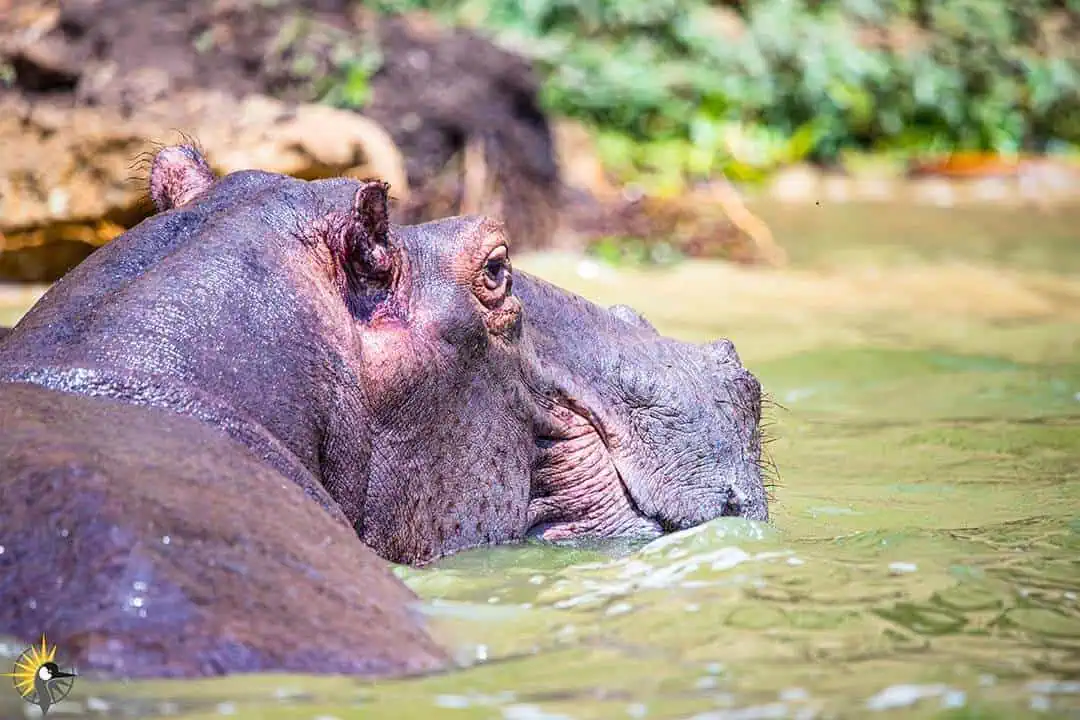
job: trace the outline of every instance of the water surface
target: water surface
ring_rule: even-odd
[[[771,527],[728,518],[640,547],[563,548],[528,545],[462,553],[426,570],[398,569],[422,597],[437,633],[455,650],[463,669],[428,678],[378,683],[311,677],[238,677],[208,682],[79,684],[66,710],[93,717],[382,718],[700,718],[942,717],[956,718],[1080,717],[1080,232],[1080,211],[1070,216],[877,207],[774,210],[768,216],[795,260],[794,268],[767,272],[698,262],[663,272],[615,270],[568,256],[520,258],[516,263],[603,302],[632,302],[669,333],[695,341],[729,335],[776,403],[769,413],[770,454],[778,469]],[[7,692],[0,696],[1,711],[23,711]]]

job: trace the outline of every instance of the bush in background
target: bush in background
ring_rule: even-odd
[[[470,26],[534,60],[544,79],[544,101],[549,112],[581,120],[596,131],[600,152],[609,168],[622,179],[648,177],[654,187],[679,187],[686,179],[705,178],[721,171],[741,181],[759,178],[778,165],[805,159],[829,163],[848,150],[908,153],[920,151],[964,150],[1012,153],[1020,150],[1056,151],[1080,144],[1080,2],[1076,0],[882,0],[758,0],[725,5],[698,0],[376,0],[374,5],[383,12],[430,11],[449,23]]]

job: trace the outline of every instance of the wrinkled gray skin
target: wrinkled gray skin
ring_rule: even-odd
[[[285,449],[276,464],[302,485],[317,482],[367,544],[392,562],[422,563],[463,548],[536,535],[552,540],[580,537],[651,537],[724,515],[769,516],[759,466],[760,389],[726,340],[701,347],[663,337],[629,307],[604,309],[511,268],[502,225],[480,217],[459,217],[412,226],[388,226],[385,215],[385,187],[342,179],[308,182],[254,170],[217,179],[192,148],[166,148],[155,162],[151,193],[163,212],[99,251],[55,286],[0,345],[0,369],[32,371],[48,387],[84,393],[67,379],[73,367],[151,384],[132,398],[128,386],[114,391],[125,399],[164,405],[162,386],[192,388],[264,429]]]
[[[768,504],[761,474],[761,390],[757,379],[742,366],[733,344],[726,338],[699,346],[662,337],[640,313],[625,304],[605,309],[521,271],[515,273],[515,293],[526,307],[525,324],[533,391],[548,410],[533,425],[535,444],[527,534],[553,540],[580,537],[627,537],[646,540],[668,531],[688,528],[719,516],[736,515],[767,522]],[[11,329],[0,327],[0,341]],[[589,344],[577,340],[583,337],[594,338]]]
[[[629,306],[600,307],[541,280],[518,272],[513,289],[525,307],[525,347],[546,391],[559,399],[557,420],[538,435],[538,457],[533,476],[533,501],[530,507],[531,532],[551,540],[588,536],[652,538],[664,532],[688,528],[725,514],[765,521],[769,515],[760,466],[761,389],[759,383],[742,365],[730,340],[698,345],[661,337],[650,323]]]
[[[463,547],[520,539],[527,521],[534,408],[524,400],[518,349],[521,306],[509,291],[509,265],[502,228],[481,218],[459,219],[391,231],[387,223],[385,185],[342,179],[308,182],[272,173],[243,170],[218,179],[193,147],[170,147],[157,153],[151,173],[151,195],[161,212],[98,251],[54,285],[0,344],[0,380],[31,382],[55,391],[102,396],[203,418],[246,445],[316,498],[328,491],[333,507],[380,556],[397,562],[420,563]]]
[[[167,147],[154,157],[149,188],[159,212],[95,253],[57,283],[0,342],[0,632],[28,637],[44,631],[88,665],[137,676],[214,674],[244,670],[299,670],[391,674],[438,667],[446,658],[404,607],[413,597],[373,556],[417,565],[463,548],[524,538],[650,537],[726,514],[768,518],[759,469],[760,390],[725,341],[701,347],[663,338],[629,308],[603,309],[512,269],[503,227],[485,218],[464,217],[399,228],[387,224],[385,184],[341,179],[308,182],[254,170],[216,178],[196,149]],[[146,592],[146,616],[132,611],[131,592]]]

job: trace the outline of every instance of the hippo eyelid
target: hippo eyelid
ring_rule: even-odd
[[[490,290],[496,290],[503,282],[507,281],[512,273],[512,268],[509,257],[509,250],[505,244],[500,244],[489,252],[486,256],[482,268],[485,278],[485,282],[492,281],[486,284]]]

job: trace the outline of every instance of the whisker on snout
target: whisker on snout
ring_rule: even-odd
[[[762,447],[762,452],[757,464],[762,482],[771,503],[772,498],[771,494],[782,486],[782,480],[778,465],[771,453],[768,449]]]
[[[766,493],[767,502],[771,507],[777,500],[776,491],[782,487],[781,474],[769,448],[778,438],[769,431],[778,424],[773,418],[763,419],[759,425],[758,430],[759,455],[757,459],[757,464]]]
[[[778,409],[787,412],[788,408],[778,401],[769,393],[763,390],[761,394],[761,404],[764,412],[766,408],[773,409]]]
[[[759,461],[758,465],[766,495],[766,500],[771,508],[777,500],[776,491],[782,487],[779,470],[771,455],[763,453],[764,457]]]

